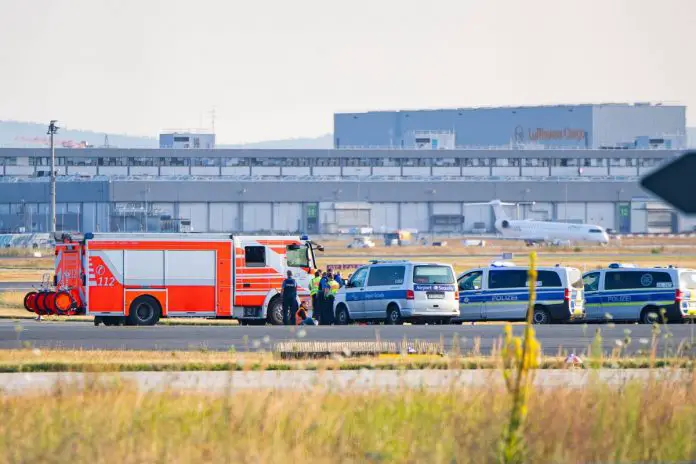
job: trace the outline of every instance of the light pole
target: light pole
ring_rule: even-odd
[[[51,153],[50,162],[50,213],[49,211],[50,219],[50,232],[55,234],[56,230],[56,182],[55,159],[55,155],[54,136],[57,132],[59,128],[56,124],[58,120],[51,120],[48,128],[47,135],[50,135],[50,149]]]

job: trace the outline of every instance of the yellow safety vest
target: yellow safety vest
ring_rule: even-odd
[[[310,295],[314,295],[318,292],[319,288],[319,284],[321,280],[321,277],[314,277],[310,282]]]
[[[329,280],[330,294],[331,296],[336,295],[337,291],[339,290],[340,286],[335,280],[331,280],[330,282]]]

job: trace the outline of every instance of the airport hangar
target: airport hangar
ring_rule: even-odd
[[[467,108],[420,110],[378,111],[359,113],[339,113],[334,115],[334,148],[426,148],[503,149],[551,148],[566,149],[644,149],[648,148],[681,149],[686,147],[686,106],[649,103],[608,103],[569,105]]]
[[[622,233],[664,233],[693,231],[696,220],[673,213],[667,206],[652,200],[639,186],[640,176],[679,155],[681,151],[660,149],[634,150],[255,150],[219,149],[206,150],[89,148],[85,149],[57,149],[57,223],[60,230],[103,231],[169,231],[190,229],[196,232],[306,232],[312,234],[331,234],[359,227],[372,227],[375,232],[409,229],[439,233],[475,233],[493,230],[492,207],[468,204],[496,199],[521,203],[508,209],[510,217],[595,223]],[[0,232],[46,232],[48,223],[49,181],[49,149],[0,148]]]

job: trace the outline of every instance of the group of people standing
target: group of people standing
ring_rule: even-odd
[[[323,272],[317,270],[314,277],[310,282],[310,290],[313,318],[308,316],[308,310],[304,302],[297,308],[297,283],[293,277],[291,271],[287,271],[287,278],[283,281],[281,292],[284,325],[294,325],[298,324],[307,325],[332,325],[334,321],[334,313],[333,309],[335,296],[339,289],[346,284],[338,272],[334,273],[330,270]]]

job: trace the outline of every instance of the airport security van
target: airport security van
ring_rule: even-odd
[[[631,264],[611,263],[608,268],[588,272],[583,275],[588,320],[598,320],[637,321],[648,324],[667,322],[682,322],[696,317],[696,270],[671,267],[655,267],[641,268]]]
[[[529,301],[529,268],[515,265],[509,262],[494,262],[490,266],[468,270],[459,276],[458,281],[460,308],[460,316],[453,322],[474,321],[520,321],[526,319]],[[578,268],[557,266],[555,267],[541,267],[537,269],[538,276],[535,284],[536,298],[533,315],[533,324],[544,324],[566,322],[584,317],[584,295],[582,275]]]
[[[402,261],[373,261],[368,265],[362,266],[355,271],[344,287],[339,290],[335,297],[334,306],[336,324],[343,324],[361,320],[384,321],[388,324],[399,324],[404,321],[446,323],[459,314],[458,295],[453,267],[448,264]]]

